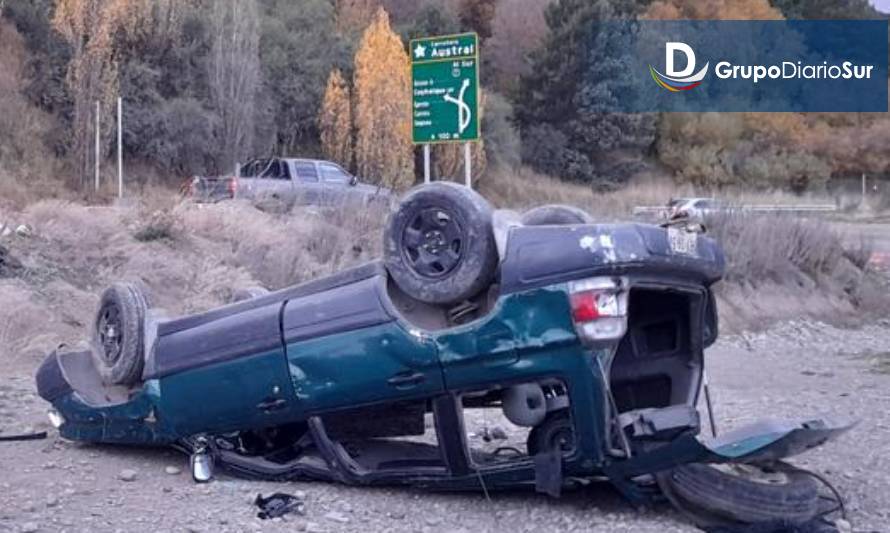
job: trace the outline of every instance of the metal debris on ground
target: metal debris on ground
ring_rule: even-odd
[[[293,495],[281,493],[275,493],[265,499],[262,494],[258,494],[254,504],[261,509],[256,515],[261,519],[269,519],[279,517],[289,513],[294,512],[300,515],[304,515],[304,502],[300,499]]]

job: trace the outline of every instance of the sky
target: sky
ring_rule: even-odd
[[[879,10],[885,12],[890,12],[890,0],[871,0],[872,5],[873,5]]]

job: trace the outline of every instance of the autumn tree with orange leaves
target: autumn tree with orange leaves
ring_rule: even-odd
[[[319,120],[320,137],[322,150],[326,158],[339,163],[346,168],[351,168],[353,156],[352,121],[351,96],[349,88],[339,69],[333,69],[328,79]]]
[[[358,174],[371,182],[394,188],[406,188],[414,183],[414,159],[411,138],[411,94],[408,56],[400,38],[391,28],[388,13],[382,8],[377,11],[372,22],[363,34],[355,59],[354,89],[355,95],[355,128],[356,132],[355,155]]]

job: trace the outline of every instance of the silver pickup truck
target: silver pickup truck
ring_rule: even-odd
[[[391,196],[391,190],[363,183],[337,164],[322,160],[286,158],[262,158],[238,165],[236,176],[205,177],[195,176],[189,184],[189,196],[197,202],[216,202],[227,199],[242,198],[251,200],[260,205],[274,205],[288,207],[295,205],[364,205],[377,201],[388,202]]]

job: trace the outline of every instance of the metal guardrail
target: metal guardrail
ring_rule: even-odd
[[[715,210],[732,212],[734,211],[751,212],[834,212],[838,211],[838,206],[831,204],[753,204],[749,205],[730,206]],[[664,206],[636,206],[633,210],[634,215],[649,213],[665,213],[669,211],[669,208]]]

